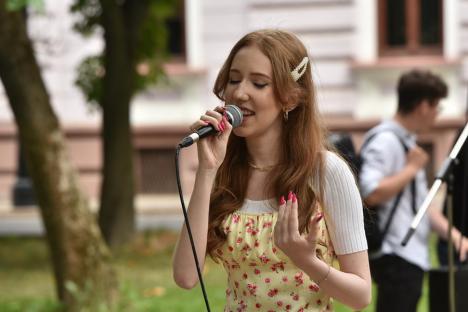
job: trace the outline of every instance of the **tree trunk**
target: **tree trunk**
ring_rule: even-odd
[[[69,311],[78,311],[84,308],[94,311],[103,306],[111,307],[117,298],[117,283],[114,272],[110,265],[110,254],[103,241],[94,216],[90,211],[88,203],[78,188],[77,178],[66,153],[65,142],[58,120],[51,107],[49,97],[41,76],[21,12],[8,12],[5,7],[6,0],[0,0],[0,77],[4,85],[17,125],[19,138],[24,150],[28,170],[32,178],[47,236],[56,282],[58,297]]]
[[[130,119],[130,104],[134,92],[136,75],[135,68],[135,52],[137,44],[137,35],[147,7],[147,1],[140,0],[134,1],[124,1],[123,5],[111,0],[101,0],[102,14],[102,25],[105,32],[104,36],[106,45],[105,50],[105,74],[103,86],[103,96],[101,103],[103,110],[102,138],[103,142],[103,179],[101,191],[101,206],[99,212],[99,224],[107,242],[112,248],[128,242],[134,234],[135,213],[134,208],[134,192],[133,146]]]

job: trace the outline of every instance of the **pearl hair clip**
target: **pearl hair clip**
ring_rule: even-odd
[[[297,82],[302,76],[305,72],[307,68],[307,65],[309,61],[308,57],[304,57],[301,62],[291,73],[293,79]]]

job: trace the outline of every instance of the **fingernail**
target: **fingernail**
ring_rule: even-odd
[[[223,130],[222,123],[218,123],[218,130],[219,132],[223,132]]]
[[[323,214],[322,213],[318,213],[318,215],[316,217],[316,222],[318,222],[323,218]]]
[[[296,194],[293,193],[292,201],[293,203],[297,202],[297,199]]]
[[[280,205],[284,205],[286,202],[284,196],[281,196],[280,201],[279,200]]]
[[[288,201],[291,200],[292,200],[292,191],[289,191],[288,196]]]

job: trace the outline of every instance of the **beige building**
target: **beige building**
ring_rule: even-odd
[[[173,163],[174,146],[187,132],[187,126],[208,108],[215,106],[220,102],[210,91],[218,71],[233,44],[245,33],[260,28],[281,28],[295,32],[304,40],[312,58],[314,77],[317,87],[320,109],[325,116],[331,130],[352,131],[356,144],[360,143],[360,135],[378,120],[392,115],[396,107],[395,82],[400,72],[416,67],[428,68],[443,76],[449,85],[450,95],[443,103],[443,110],[436,128],[432,133],[422,137],[421,142],[433,155],[433,169],[437,167],[446,156],[453,140],[454,129],[462,125],[467,102],[468,66],[468,0],[194,0],[184,0],[179,16],[171,22],[172,35],[171,46],[174,57],[166,66],[169,84],[155,86],[135,97],[132,109],[132,121],[135,128],[135,156],[137,185],[140,194],[170,194],[176,192]],[[93,198],[99,191],[101,153],[99,139],[99,112],[87,105],[81,93],[74,85],[76,67],[84,56],[102,51],[103,43],[99,36],[84,40],[71,29],[74,18],[69,12],[70,0],[57,1],[47,0],[44,13],[31,13],[29,30],[36,43],[36,49],[53,104],[67,134],[71,156],[79,171],[84,190]],[[6,97],[0,86],[0,201],[9,201],[16,178],[17,150],[14,126]],[[193,149],[184,152],[183,171],[186,191],[190,191],[190,181],[196,162]]]

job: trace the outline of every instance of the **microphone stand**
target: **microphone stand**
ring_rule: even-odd
[[[447,182],[448,186],[447,218],[449,223],[448,236],[448,257],[449,279],[449,304],[451,312],[455,312],[455,287],[454,270],[453,245],[451,232],[453,225],[453,207],[452,203],[453,171],[454,167],[459,163],[458,156],[468,136],[468,123],[467,123],[448,157],[445,160],[436,176],[436,178],[428,194],[423,202],[414,218],[408,231],[402,242],[402,246],[406,246],[422,219],[443,182]]]

